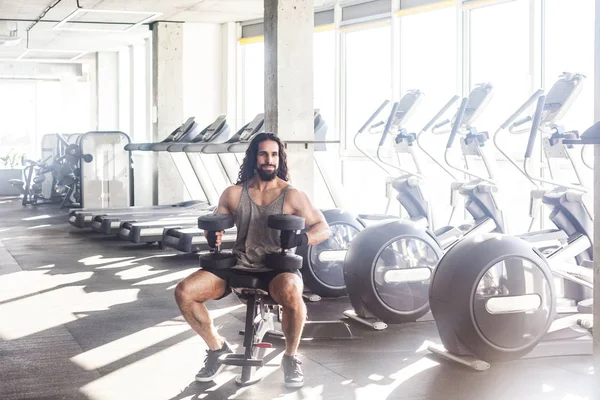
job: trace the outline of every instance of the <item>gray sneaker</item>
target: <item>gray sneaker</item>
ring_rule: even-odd
[[[201,382],[209,382],[213,380],[216,375],[220,372],[225,365],[219,362],[219,357],[224,354],[234,353],[225,342],[220,350],[206,350],[207,354],[204,361],[204,366],[198,373],[195,378],[196,381]]]
[[[284,355],[282,361],[282,366],[284,374],[284,386],[288,388],[295,388],[302,387],[304,383],[303,373],[300,366],[303,363],[295,356],[290,356]]]

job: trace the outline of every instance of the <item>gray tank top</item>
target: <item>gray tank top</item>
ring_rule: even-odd
[[[266,253],[275,253],[280,251],[280,231],[272,229],[267,226],[267,219],[269,215],[278,214],[283,214],[286,195],[291,186],[287,186],[277,198],[269,204],[264,206],[257,205],[250,197],[248,191],[247,182],[244,182],[241,197],[236,212],[237,237],[233,248],[233,252],[239,260],[235,269],[251,270],[256,272],[269,271],[266,267],[264,262]]]

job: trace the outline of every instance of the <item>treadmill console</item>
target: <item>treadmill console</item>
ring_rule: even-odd
[[[170,134],[169,137],[166,138],[165,142],[178,141],[182,139],[182,137],[186,135],[194,123],[195,117],[191,117],[187,119],[187,121]]]
[[[221,115],[207,128],[203,136],[201,141],[204,142],[211,142],[216,136],[220,131],[226,121],[226,117],[225,115]]]
[[[239,141],[250,141],[256,133],[260,132],[264,125],[264,114],[260,113],[250,122],[249,122],[242,132],[239,138]]]

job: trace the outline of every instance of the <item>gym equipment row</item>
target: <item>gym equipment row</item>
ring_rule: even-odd
[[[21,159],[24,170],[24,180],[11,180],[10,184],[21,189],[23,206],[61,202],[61,208],[70,207],[112,207],[120,205],[129,205],[133,204],[131,162],[127,153],[122,150],[129,138],[124,132],[108,132],[95,131],[82,134],[45,134],[42,140],[42,160],[35,161],[25,158]]]
[[[557,296],[570,307],[570,317],[589,327],[584,314],[590,311],[591,216],[583,204],[583,183],[567,184],[554,179],[550,160],[574,160],[573,150],[564,141],[579,138],[579,133],[566,131],[558,123],[576,99],[584,80],[582,75],[564,73],[545,96],[542,90],[536,92],[504,121],[493,135],[494,147],[532,183],[530,214],[533,220],[539,216],[541,203],[550,207],[550,221],[558,228],[537,233],[531,231],[519,236],[507,236],[504,212],[498,199],[497,169],[488,132],[478,131],[474,123],[485,110],[493,92],[493,85],[486,83],[479,84],[453,109],[459,97],[453,96],[418,133],[410,133],[403,127],[423,96],[418,90],[409,91],[399,102],[384,102],[356,134],[355,142],[364,155],[387,175],[388,206],[384,215],[355,215],[341,208],[323,210],[332,231],[331,238],[318,245],[298,248],[305,284],[318,298],[347,296],[353,308],[345,316],[377,329],[385,329],[387,324],[415,321],[431,310],[446,351],[431,350],[456,360],[467,355],[481,359],[473,364],[482,369],[491,361],[523,357],[535,348],[554,320]],[[183,251],[204,253],[209,250],[202,223],[215,204],[211,191],[219,192],[205,164],[205,155],[216,155],[220,161],[222,176],[231,183],[235,181],[237,165],[224,158],[245,152],[249,140],[262,129],[262,115],[231,136],[224,117],[202,130],[190,119],[161,143],[129,144],[126,151],[165,151],[173,157],[184,153],[208,199],[150,208],[126,208],[114,210],[71,210],[69,218],[73,227],[90,228],[136,242],[154,242]],[[421,155],[426,157],[450,179],[452,211],[447,224],[434,222],[425,188],[427,173],[422,169]],[[507,132],[514,135],[530,132],[523,169],[500,147],[498,138]],[[533,177],[529,164],[538,132],[542,134],[542,147],[551,177]],[[443,162],[423,146],[424,135],[447,135]],[[365,133],[382,134],[374,157],[358,145],[358,137]],[[315,142],[325,143],[326,123],[315,112]],[[380,154],[390,138],[398,163],[392,163]],[[235,227],[227,225],[222,247],[229,248],[235,240]],[[394,197],[408,218],[388,214]],[[537,101],[538,107],[533,115],[518,119]],[[461,211],[469,217],[456,225],[452,222]],[[389,105],[392,109],[384,120],[374,122]],[[507,329],[514,331],[501,342],[498,335]],[[473,160],[481,161],[482,171],[475,171]],[[472,261],[473,267],[464,268],[466,259]],[[331,186],[332,198],[340,193]],[[406,168],[405,157],[415,169]],[[588,347],[583,348],[578,354],[588,354]],[[575,163],[570,163],[579,178]],[[456,212],[461,202],[465,209]],[[257,289],[246,283],[245,289]]]

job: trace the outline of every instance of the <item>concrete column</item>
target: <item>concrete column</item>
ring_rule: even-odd
[[[223,66],[221,103],[221,109],[225,111],[231,124],[235,123],[235,128],[238,129],[246,122],[238,120],[237,105],[237,89],[238,59],[237,55],[238,49],[237,40],[238,24],[233,22],[221,24],[221,39],[222,55],[221,65]]]
[[[98,95],[97,74],[97,53],[90,60],[86,60],[84,70],[84,74],[89,78],[87,78],[90,83],[90,101],[89,105],[90,113],[90,123],[89,130],[97,130],[98,126],[98,107],[99,99]]]
[[[143,143],[152,141],[152,132],[150,128],[149,116],[151,107],[147,107],[151,99],[151,78],[148,77],[148,65],[152,63],[147,63],[147,46],[150,46],[148,39],[148,43],[136,44],[130,46],[130,61],[129,76],[131,95],[129,99],[130,127],[127,132],[133,142]],[[151,171],[153,171],[153,155],[146,152],[133,152],[134,172],[135,205],[148,206],[153,205],[153,176]]]
[[[131,124],[133,114],[131,108],[132,89],[131,74],[132,65],[131,62],[131,49],[129,47],[118,50],[118,94],[119,100],[118,104],[119,108],[119,129],[127,134],[132,135]]]
[[[264,0],[265,70],[265,120],[266,130],[277,133],[284,141],[314,141],[313,94],[313,46],[314,8],[312,0]],[[315,173],[312,144],[295,144],[289,143],[287,148],[288,158],[288,166],[293,185],[306,193],[313,200]]]
[[[153,107],[155,114],[153,126],[153,142],[161,141],[184,121],[183,106],[184,83],[183,78],[183,23],[158,22],[152,25],[153,87]],[[168,154],[157,154],[155,162],[155,178],[154,187],[158,189],[154,191],[153,200],[155,204],[166,204],[183,201],[185,197],[185,191],[183,183],[172,160]]]
[[[594,156],[595,156],[594,167],[594,215],[595,217],[593,253],[594,261],[594,292],[593,301],[595,305],[593,315],[594,331],[593,346],[594,368],[595,369],[597,393],[600,393],[600,379],[597,378],[600,373],[600,305],[600,274],[600,223],[598,222],[600,217],[600,145],[595,145]],[[594,77],[595,92],[594,103],[595,107],[594,111],[594,121],[600,121],[600,0],[595,0],[595,16]]]
[[[119,84],[118,52],[97,52],[96,69],[97,84],[96,88],[97,98],[97,126],[98,130],[118,130],[119,126],[119,92],[118,88]]]

